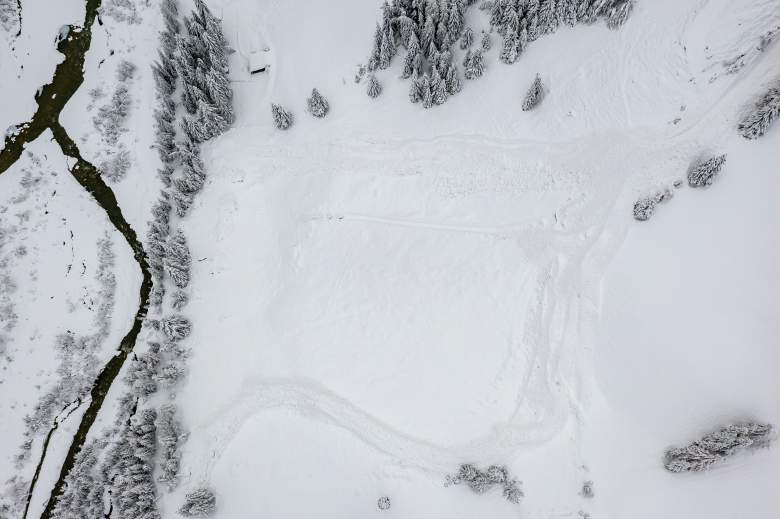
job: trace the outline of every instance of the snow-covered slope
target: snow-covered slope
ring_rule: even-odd
[[[743,52],[777,24],[780,7],[767,1],[642,2],[620,32],[599,25],[562,30],[535,43],[513,67],[498,63],[495,44],[486,74],[442,106],[428,111],[409,103],[398,65],[378,75],[385,91],[374,101],[351,78],[368,48],[379,5],[355,1],[305,6],[249,0],[211,3],[238,52],[232,60],[238,124],[204,150],[211,179],[190,221],[197,291],[189,309],[196,325],[190,378],[180,397],[191,432],[184,456],[190,487],[205,481],[217,487],[224,505],[217,517],[366,516],[380,495],[394,496],[393,516],[575,517],[581,511],[600,517],[685,517],[705,508],[707,517],[736,518],[725,497],[763,515],[780,512],[772,490],[756,481],[776,479],[780,471],[776,451],[763,452],[705,476],[670,476],[661,465],[664,448],[692,439],[721,422],[749,418],[777,422],[776,356],[772,350],[779,320],[770,296],[780,284],[772,268],[778,221],[757,202],[776,186],[772,174],[780,134],[773,130],[761,144],[742,143],[733,128],[746,103],[780,70],[780,49],[772,45],[731,75],[720,61]],[[708,152],[729,152],[723,179],[704,192],[685,188],[646,225],[629,218],[635,198],[683,178],[691,159]],[[497,495],[473,496],[463,487],[444,488],[441,483],[461,462],[506,463],[524,482],[526,497],[518,508]],[[539,71],[551,89],[542,107],[531,114],[520,112],[521,93]],[[318,121],[304,114],[304,100],[314,86],[330,99],[333,114]],[[251,77],[241,69],[248,53],[268,46],[272,58],[270,74]],[[272,128],[270,102],[279,102],[296,114],[296,126],[284,133]],[[472,9],[468,21],[475,29],[488,28],[485,14]],[[578,494],[585,480],[594,480],[595,499]]]
[[[751,419],[780,425],[780,311],[777,306],[780,221],[773,206],[780,152],[780,126],[753,143],[736,134],[737,122],[757,94],[780,74],[780,45],[769,41],[780,26],[780,4],[775,0],[638,0],[626,25],[614,32],[601,23],[561,29],[533,43],[514,66],[499,63],[500,36],[494,34],[485,74],[443,105],[427,110],[410,102],[398,55],[390,69],[376,73],[384,92],[374,100],[352,78],[369,51],[381,1],[208,0],[235,51],[230,60],[237,124],[201,149],[209,179],[188,216],[177,223],[189,240],[193,260],[190,304],[182,311],[194,323],[187,379],[174,393],[190,436],[184,444],[180,486],[158,501],[164,517],[173,519],[185,493],[205,485],[217,490],[217,519],[386,516],[392,518],[686,518],[774,517],[780,512],[775,483],[780,477],[780,456],[776,447],[737,457],[705,474],[671,474],[662,467],[665,448],[690,441],[724,423]],[[115,190],[128,220],[140,233],[158,188],[152,124],[153,90],[148,64],[156,54],[157,7],[139,0],[142,22],[123,26],[107,18],[96,28],[85,66],[85,82],[62,114],[62,122],[89,160],[99,160],[102,144],[93,129],[90,90],[101,86],[110,96],[118,61],[125,57],[139,65],[124,142],[132,153],[134,168]],[[21,122],[35,109],[30,92],[47,81],[58,56],[46,35],[83,17],[83,7],[63,4],[49,11],[25,0],[25,21],[35,27],[2,52],[0,86],[11,102],[2,101],[0,127]],[[51,218],[39,222],[35,258],[42,274],[17,300],[22,317],[14,348],[48,342],[73,316],[46,298],[65,259]],[[22,416],[48,382],[51,358],[4,365],[0,354],[0,430],[2,463],[14,455]],[[503,499],[499,488],[478,496],[463,485],[443,486],[461,463],[504,464],[522,483],[525,496],[518,506]],[[698,157],[722,153],[729,155],[720,177],[708,189],[671,188]],[[116,330],[127,328],[135,295],[127,250],[120,250]],[[676,195],[646,223],[631,218],[634,201],[668,187]],[[538,72],[549,89],[542,105],[531,113],[521,111],[522,96]],[[304,113],[305,101],[314,86],[328,98],[332,111],[322,120]],[[293,111],[296,123],[287,132],[274,129],[271,102]],[[46,142],[47,132],[32,149],[64,173],[65,159]],[[270,69],[253,76],[245,69],[250,53],[266,49]],[[21,161],[0,179],[4,203],[15,195]],[[35,517],[54,478],[57,464],[48,465],[32,507]],[[67,193],[74,204],[56,211],[91,219],[84,194]],[[487,14],[472,6],[466,20],[476,33],[489,29]],[[119,390],[115,386],[93,434],[111,421]],[[98,224],[73,254],[85,257],[104,227]],[[55,315],[39,333],[30,322],[41,311]],[[67,295],[86,288],[81,281],[56,287]],[[376,510],[379,496],[391,497],[391,510]],[[585,481],[593,481],[593,498],[580,493]],[[0,479],[13,476],[14,466],[3,464]],[[47,179],[59,189],[64,176]],[[67,446],[53,444],[54,457]]]

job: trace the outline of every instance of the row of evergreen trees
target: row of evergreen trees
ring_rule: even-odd
[[[483,52],[492,47],[490,33],[482,33],[481,49],[471,50],[475,40],[474,31],[465,25],[465,13],[474,0],[396,0],[392,3],[384,2],[382,9],[382,24],[377,24],[367,67],[370,72],[389,68],[393,58],[401,47],[406,50],[403,65],[402,78],[411,79],[409,98],[412,103],[421,102],[426,109],[443,103],[462,88],[459,68],[453,57],[456,41],[466,54],[463,63],[465,79],[477,79],[483,75],[485,67]],[[555,32],[559,26],[594,22],[601,17],[606,19],[610,28],[620,28],[632,11],[634,0],[495,0],[482,3],[481,8],[490,12],[490,24],[504,39],[498,58],[507,65],[516,62],[530,43],[543,35]],[[375,98],[381,91],[381,83],[371,74],[367,88],[368,95]]]
[[[156,482],[163,483],[171,490],[179,481],[180,445],[186,436],[179,421],[175,405],[164,405],[158,412],[151,406],[154,395],[176,385],[185,374],[188,351],[181,343],[191,332],[191,321],[178,313],[187,302],[192,258],[186,238],[174,218],[186,216],[195,196],[203,187],[206,177],[200,154],[200,143],[225,131],[233,121],[232,96],[227,76],[227,46],[219,23],[202,0],[195,0],[195,11],[181,21],[176,0],[162,0],[161,11],[166,26],[160,36],[160,54],[152,68],[157,92],[158,105],[155,114],[156,145],[162,164],[159,174],[164,186],[153,206],[146,237],[146,249],[154,284],[150,299],[151,308],[145,324],[151,337],[146,351],[132,355],[124,377],[127,389],[121,398],[114,428],[106,432],[101,440],[88,444],[79,455],[54,512],[56,518],[113,516],[123,519],[158,519]],[[172,312],[165,312],[166,286],[174,290],[169,302]]]

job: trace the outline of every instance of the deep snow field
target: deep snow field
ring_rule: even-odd
[[[535,42],[514,65],[499,64],[497,34],[482,78],[470,82],[445,104],[428,110],[409,102],[397,55],[390,69],[376,72],[384,91],[374,100],[352,78],[369,50],[381,1],[207,0],[235,51],[230,62],[236,122],[227,132],[202,146],[208,181],[182,225],[193,256],[191,301],[183,312],[193,321],[187,378],[173,392],[189,437],[182,447],[181,483],[171,494],[159,489],[163,518],[174,518],[185,493],[204,485],[217,491],[216,519],[285,518],[458,518],[729,519],[780,516],[780,453],[777,446],[743,454],[702,473],[672,474],[663,469],[663,453],[727,423],[752,420],[780,425],[780,240],[776,193],[780,193],[780,124],[756,141],[742,139],[735,126],[757,95],[780,74],[780,42],[757,52],[761,37],[780,27],[778,0],[638,0],[629,21],[616,32],[598,24],[564,28]],[[117,286],[110,333],[102,345],[100,361],[105,363],[132,322],[140,281],[131,251],[67,170],[72,165],[46,131],[0,179],[0,229],[14,229],[7,244],[0,234],[0,277],[7,271],[17,286],[0,285],[0,305],[12,301],[18,321],[0,347],[0,484],[15,476],[30,481],[43,443],[37,438],[28,462],[16,464],[25,416],[56,378],[55,337],[67,330],[89,333],[98,240],[108,233],[115,245]],[[160,186],[153,143],[154,90],[150,72],[161,24],[156,1],[136,0],[140,19],[135,24],[105,17],[95,26],[85,65],[85,80],[59,119],[89,159],[99,161],[102,147],[91,122],[90,89],[111,90],[120,57],[137,64],[128,130],[120,137],[134,159],[127,177],[113,187],[128,222],[141,234]],[[23,122],[35,113],[34,91],[49,79],[60,56],[52,45],[60,26],[83,19],[85,6],[75,0],[23,0],[23,34],[0,36],[0,128]],[[443,485],[462,463],[507,465],[526,495],[518,505],[504,501],[499,488],[478,496],[463,485]],[[73,433],[76,412],[57,430],[27,516],[39,518]],[[719,178],[707,189],[672,188],[697,157],[723,153],[729,158]],[[632,219],[634,201],[666,187],[676,195],[645,223]],[[537,72],[550,90],[537,110],[521,112],[522,97]],[[328,98],[332,111],[322,120],[304,113],[305,100],[314,86]],[[287,132],[276,130],[269,112],[272,101],[294,111],[296,123]],[[270,71],[250,77],[245,67],[248,54],[269,47]],[[472,6],[466,20],[476,33],[489,28],[487,14]],[[119,389],[112,388],[94,431],[108,423]],[[28,169],[42,178],[32,187],[21,180]],[[391,510],[377,510],[379,496],[391,497]],[[585,481],[593,481],[594,497],[580,495]]]

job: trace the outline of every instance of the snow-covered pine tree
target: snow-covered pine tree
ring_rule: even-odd
[[[472,46],[474,39],[474,35],[473,31],[470,27],[466,27],[463,32],[460,42],[460,49],[465,50]]]
[[[293,123],[294,119],[292,113],[287,111],[279,105],[272,103],[271,108],[274,124],[277,129],[285,130],[289,128]]]
[[[179,32],[180,28],[178,6],[176,0],[163,0],[160,7],[165,25],[167,31],[174,34]]]
[[[415,103],[420,102],[423,98],[423,93],[422,82],[416,72],[412,78],[409,92],[409,96],[410,102]]]
[[[426,53],[426,57],[430,57],[430,49],[434,46],[436,35],[436,28],[432,17],[427,17],[425,23],[420,40],[421,49]]]
[[[380,59],[380,55],[383,36],[382,29],[377,22],[374,37],[372,50],[368,62],[367,67],[369,71],[374,71],[379,67]]]
[[[613,3],[607,14],[607,26],[611,29],[618,29],[623,25],[630,15],[633,9],[633,0],[618,0],[613,2]]]
[[[774,121],[780,114],[780,81],[776,81],[776,83],[767,90],[755,104],[752,109],[740,122],[738,126],[738,130],[743,137],[747,139],[756,139],[764,135]]]
[[[161,330],[169,341],[178,342],[190,335],[192,326],[189,320],[178,314],[176,314],[163,319],[160,323]]]
[[[234,121],[234,114],[232,106],[232,91],[227,76],[217,68],[209,68],[205,75],[205,90],[212,104],[222,119],[226,123],[219,133],[224,132]]]
[[[557,17],[560,25],[565,24],[571,27],[575,26],[577,22],[577,0],[558,0],[557,9]]]
[[[434,103],[433,99],[433,95],[431,87],[431,83],[429,78],[426,73],[423,77],[422,86],[422,91],[423,97],[422,99],[424,108],[428,109],[432,107]]]
[[[727,155],[723,154],[696,163],[689,169],[687,177],[689,186],[698,188],[710,186],[722,168],[726,161]]]
[[[696,472],[708,469],[714,464],[722,462],[742,450],[759,448],[768,445],[772,440],[773,427],[769,424],[748,422],[728,425],[710,433],[684,447],[668,449],[666,453],[664,462],[665,468],[671,472],[677,473],[691,471]]]
[[[558,29],[558,21],[555,4],[555,0],[541,0],[539,11],[539,16],[538,20],[539,28],[541,34],[552,34]]]
[[[412,33],[409,38],[409,42],[404,62],[404,68],[402,76],[404,78],[408,78],[421,68],[422,59],[420,53],[421,51],[418,39],[415,33]]]
[[[438,68],[433,67],[430,81],[430,85],[432,96],[432,100],[434,104],[439,105],[444,104],[446,101],[448,96],[445,82],[439,72]]]
[[[201,488],[186,494],[184,503],[177,513],[186,517],[205,517],[211,515],[216,509],[216,496],[212,490],[205,488]]]
[[[518,56],[522,54],[525,50],[528,44],[528,33],[526,27],[523,26],[518,36],[517,41],[517,52]]]
[[[221,134],[229,125],[221,115],[216,106],[200,99],[198,103],[197,111],[194,117],[184,119],[184,124],[188,127],[184,130],[197,142],[203,142]]]
[[[165,265],[165,269],[176,287],[183,289],[189,284],[190,279],[191,257],[186,238],[181,230],[177,230],[167,241],[164,259]]]
[[[539,75],[537,74],[523,101],[522,108],[523,111],[529,111],[535,108],[544,98],[544,89],[542,81]]]
[[[157,430],[157,438],[161,455],[160,467],[158,481],[167,485],[170,491],[176,486],[178,480],[180,454],[179,451],[180,442],[183,441],[185,434],[177,417],[178,412],[175,406],[170,404],[161,407],[156,424]]]
[[[316,88],[313,88],[311,96],[307,100],[307,109],[309,113],[315,117],[321,118],[328,114],[329,108],[329,103],[320,93]]]
[[[458,74],[458,70],[455,64],[450,63],[447,69],[446,75],[444,79],[445,81],[448,94],[453,95],[459,92],[462,88],[462,84]]]
[[[517,60],[518,54],[518,42],[517,35],[513,29],[509,27],[504,38],[503,48],[499,57],[500,61],[506,64],[512,64]]]
[[[378,97],[381,93],[382,89],[381,85],[374,74],[370,74],[368,79],[367,88],[367,95],[372,98]]]
[[[380,46],[379,69],[387,69],[390,65],[395,50],[395,46],[392,42],[392,37],[389,32],[383,32],[382,39]]]
[[[466,66],[464,74],[467,79],[475,79],[481,77],[483,74],[485,65],[484,64],[484,58],[481,49],[478,49],[472,54],[469,62]]]
[[[492,46],[492,41],[489,33],[486,32],[482,34],[481,45],[482,50],[487,51],[489,51]]]

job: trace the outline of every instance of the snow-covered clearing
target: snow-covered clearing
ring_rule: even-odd
[[[780,510],[771,488],[755,483],[780,475],[775,451],[699,478],[667,475],[660,464],[665,447],[694,437],[721,421],[755,418],[777,423],[776,353],[773,348],[779,320],[770,298],[780,284],[772,268],[777,220],[768,210],[779,134],[774,130],[757,148],[740,141],[733,128],[745,104],[780,68],[776,44],[732,76],[720,70],[704,48],[736,53],[777,24],[780,11],[773,2],[641,2],[628,25],[616,33],[599,26],[563,30],[534,44],[517,65],[505,67],[490,52],[489,71],[442,107],[427,112],[409,102],[395,69],[379,74],[385,91],[373,101],[352,80],[355,64],[362,60],[379,9],[372,3],[311,4],[306,10],[279,2],[211,2],[240,51],[233,59],[238,124],[205,150],[211,180],[189,222],[197,290],[189,310],[196,323],[190,381],[179,396],[192,432],[183,458],[192,484],[210,482],[226,503],[216,517],[364,516],[380,494],[394,496],[394,516],[575,517],[581,509],[597,517],[688,517],[706,505],[709,517],[734,517],[734,507],[718,505],[726,497],[765,514]],[[705,193],[686,188],[648,224],[638,224],[629,217],[635,197],[683,178],[690,161],[707,151],[730,153],[723,179]],[[462,462],[505,463],[523,480],[526,496],[519,509],[494,496],[472,496],[462,487],[443,488],[440,482]],[[521,93],[539,71],[552,89],[541,110],[520,113]],[[241,71],[243,53],[271,47],[271,74],[250,77]],[[314,86],[329,98],[333,115],[318,121],[303,113],[303,101]],[[728,8],[761,14],[714,31],[701,21]],[[296,125],[286,133],[272,129],[269,103],[279,102],[296,113]],[[587,501],[577,494],[585,480],[594,480],[595,498]],[[475,30],[488,26],[483,12],[469,12]],[[760,242],[772,252],[755,264]],[[744,250],[741,264],[730,249]]]
[[[778,219],[773,194],[779,190],[780,126],[753,143],[740,138],[735,126],[756,95],[780,73],[780,44],[768,41],[780,28],[780,4],[775,0],[639,0],[626,26],[614,32],[603,25],[565,27],[533,43],[514,66],[499,64],[500,37],[494,33],[484,77],[470,82],[444,105],[428,110],[407,101],[409,82],[400,79],[399,60],[377,74],[384,91],[374,100],[353,80],[358,63],[366,61],[381,1],[208,0],[235,52],[230,61],[237,124],[202,148],[208,181],[188,217],[176,222],[188,238],[193,260],[190,304],[182,311],[193,323],[187,381],[173,392],[190,436],[184,445],[180,486],[159,499],[164,518],[174,518],[185,493],[204,485],[217,491],[217,518],[361,518],[377,513],[404,519],[439,517],[650,519],[773,517],[780,513],[778,448],[742,455],[703,474],[671,474],[663,469],[663,452],[730,421],[755,420],[780,425],[780,336]],[[67,329],[89,333],[97,241],[110,226],[101,210],[67,173],[67,161],[46,131],[29,149],[43,165],[26,156],[0,177],[0,229],[15,227],[0,260],[22,246],[28,251],[1,265],[18,282],[11,295],[18,321],[0,355],[0,480],[33,477],[40,441],[19,474],[13,460],[23,439],[24,416],[53,381],[55,336]],[[159,2],[137,1],[138,24],[103,15],[85,62],[85,80],[60,118],[86,159],[97,164],[108,150],[91,119],[117,86],[116,69],[123,58],[136,64],[129,115],[119,141],[131,152],[132,168],[114,188],[127,221],[141,234],[160,186],[153,128],[154,90],[149,65],[156,56]],[[0,112],[0,128],[23,121],[34,113],[33,91],[49,80],[59,57],[53,41],[61,25],[83,20],[83,2],[23,0],[23,32],[0,55],[0,89],[8,94]],[[483,496],[442,482],[463,463],[507,465],[526,495],[518,506],[506,502],[497,488]],[[139,279],[129,248],[119,236],[114,240],[118,284],[112,326],[101,361],[117,346],[136,309]],[[39,517],[78,419],[76,412],[57,429],[28,516]],[[723,152],[729,155],[723,172],[708,189],[672,188],[694,160]],[[669,187],[676,195],[646,223],[632,220],[634,201]],[[538,72],[549,90],[539,109],[521,112],[522,96]],[[324,120],[305,114],[305,100],[315,86],[332,106]],[[295,124],[283,133],[272,126],[270,103],[279,103],[295,114]],[[121,389],[116,384],[90,435],[94,439],[111,421]],[[251,76],[246,68],[249,55],[267,48],[269,71]],[[472,7],[466,20],[477,35],[488,28],[488,15]],[[32,191],[18,186],[25,167],[43,175]],[[378,497],[390,496],[392,509],[378,512]],[[594,497],[580,495],[585,481],[593,481]]]

